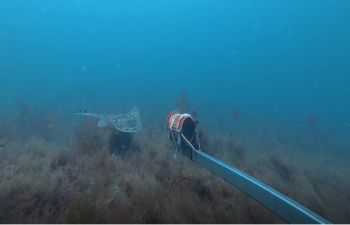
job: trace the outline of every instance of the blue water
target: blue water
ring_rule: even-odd
[[[191,103],[201,115],[202,120],[210,126],[215,124],[218,129],[223,128],[232,119],[231,112],[233,107],[243,115],[254,115],[270,123],[307,124],[308,115],[313,115],[321,128],[345,139],[350,137],[350,90],[348,86],[350,79],[350,42],[349,15],[350,4],[347,0],[327,1],[230,1],[119,1],[65,0],[61,1],[19,0],[3,0],[0,4],[0,95],[2,113],[11,114],[18,110],[13,100],[15,96],[21,97],[27,104],[37,108],[51,108],[70,118],[71,113],[83,105],[98,111],[124,111],[133,106],[141,107],[145,120],[150,122],[159,120],[175,107],[176,98],[184,89],[187,93]]]
[[[184,88],[200,112],[211,117],[218,113],[223,116],[229,112],[232,106],[269,117],[290,120],[303,119],[309,113],[315,113],[324,125],[349,132],[350,91],[348,87],[350,66],[348,62],[350,46],[349,13],[350,5],[348,1],[164,1],[72,1],[34,1],[5,0],[0,2],[0,69],[1,101],[4,109],[11,107],[13,95],[22,96],[28,102],[42,106],[53,105],[67,113],[84,101],[94,108],[107,109],[126,108],[134,104],[142,107],[145,112],[155,108],[161,112],[168,110],[172,105],[174,97]]]
[[[19,109],[14,99],[19,98],[34,112],[56,111],[67,127],[72,127],[76,119],[72,113],[82,108],[97,112],[126,112],[136,105],[140,110],[145,128],[155,124],[163,126],[168,112],[179,108],[176,103],[181,93],[186,93],[192,109],[196,109],[201,124],[209,131],[223,133],[234,132],[238,135],[253,137],[259,135],[254,133],[272,130],[281,135],[295,136],[295,142],[302,142],[315,151],[327,151],[328,155],[349,154],[350,144],[350,1],[346,0],[194,0],[51,0],[0,0],[0,114],[6,118],[15,119]],[[295,145],[290,138],[285,145]]]

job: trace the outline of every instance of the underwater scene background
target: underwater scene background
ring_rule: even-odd
[[[243,193],[186,158],[174,159],[174,151],[165,128],[167,114],[174,110],[195,114],[199,121],[199,134],[203,150],[259,179],[335,223],[350,223],[350,217],[350,150],[350,25],[350,2],[346,0],[218,0],[154,0],[150,1],[136,0],[1,0],[0,6],[0,223],[284,223],[280,219]],[[103,113],[126,113],[133,107],[139,107],[144,130],[133,134],[120,133],[96,127],[96,120],[77,117],[73,114],[80,110]]]

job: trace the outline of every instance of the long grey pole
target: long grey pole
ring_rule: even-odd
[[[256,179],[241,171],[209,155],[201,151],[193,150],[192,153],[192,160],[222,178],[242,191],[269,209],[282,219],[289,223],[298,224],[330,224],[330,222],[310,210],[286,196]]]

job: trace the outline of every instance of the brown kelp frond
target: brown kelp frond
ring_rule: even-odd
[[[87,120],[82,121],[75,127],[73,135],[73,150],[80,154],[81,153],[90,154],[90,155],[102,149],[103,147],[103,136],[102,138],[100,130],[96,127],[96,123],[91,119]]]
[[[10,127],[6,124],[6,122],[4,118],[0,118],[0,148],[5,148],[12,139],[12,135],[10,131]]]
[[[189,113],[191,109],[188,98],[188,95],[186,91],[184,89],[180,94],[180,95],[177,100],[176,103],[177,106],[179,110],[183,113]]]
[[[28,119],[30,116],[30,110],[28,106],[21,98],[17,96],[15,99],[15,103],[16,103],[19,109],[18,119],[21,120],[28,120]]]

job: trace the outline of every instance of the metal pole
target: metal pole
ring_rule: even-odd
[[[310,210],[286,196],[274,189],[241,171],[209,155],[201,151],[195,149],[192,144],[188,141],[184,135],[181,137],[186,141],[190,148],[192,159],[193,161],[206,168],[213,173],[222,178],[242,191],[254,199],[273,212],[282,219],[289,223],[296,224],[330,224],[330,222]]]

